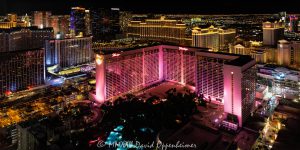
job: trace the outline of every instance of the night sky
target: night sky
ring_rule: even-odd
[[[295,0],[274,1],[270,0],[251,0],[246,2],[246,0],[179,0],[181,1],[175,0],[0,0],[0,14],[12,12],[23,13],[35,10],[50,10],[57,14],[61,14],[68,13],[71,6],[98,7],[118,7],[122,10],[129,10],[137,12],[153,12],[160,13],[158,12],[173,13],[200,13],[204,14],[237,13],[276,13],[280,11],[285,11],[293,13],[299,13],[300,10]]]

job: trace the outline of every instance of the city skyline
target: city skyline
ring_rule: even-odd
[[[259,13],[275,13],[281,11],[287,11],[290,13],[300,13],[299,9],[298,9],[293,0],[288,0],[283,2],[277,1],[269,2],[271,1],[265,1],[253,0],[249,2],[237,1],[238,0],[216,1],[197,1],[189,0],[184,2],[180,1],[173,1],[171,4],[168,0],[162,1],[157,0],[147,1],[136,1],[130,0],[126,1],[120,0],[107,1],[103,3],[99,1],[93,0],[82,1],[68,0],[44,0],[41,4],[41,0],[1,0],[3,4],[0,11],[0,14],[8,13],[13,12],[21,13],[25,13],[29,11],[41,10],[45,10],[52,11],[58,14],[64,14],[69,12],[70,8],[74,6],[80,6],[90,8],[102,8],[117,7],[123,10],[127,11],[131,11],[139,13],[148,13],[152,12],[159,13],[190,13],[213,14],[233,14],[240,13],[244,14],[248,13],[252,14]]]

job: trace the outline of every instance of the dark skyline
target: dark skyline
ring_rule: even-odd
[[[105,1],[101,0],[0,0],[1,4],[0,13],[2,14],[11,12],[24,13],[36,10],[49,10],[55,13],[60,14],[68,13],[71,6],[81,6],[89,8],[92,7],[118,7],[122,10],[128,10],[136,12],[151,12],[160,13],[158,12],[167,13],[191,13],[214,14],[218,14],[223,13],[227,14],[234,13],[276,13],[280,11],[286,11],[292,13],[299,13],[299,9],[295,4],[296,2],[291,0],[279,1],[253,0],[247,2],[238,0],[230,0],[224,1],[220,0],[216,1],[204,1],[186,0],[184,1],[158,0],[109,0]]]

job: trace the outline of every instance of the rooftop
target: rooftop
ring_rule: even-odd
[[[253,60],[251,57],[252,56],[245,55],[241,55],[229,53],[219,52],[213,52],[208,50],[210,49],[206,48],[196,47],[186,46],[182,46],[185,48],[189,48],[195,51],[200,52],[211,53],[216,54],[220,54],[230,56],[236,56],[237,58],[230,61],[225,64],[236,66],[242,66],[248,63]],[[107,55],[120,52],[124,52],[134,50],[140,49],[153,46],[162,46],[160,45],[168,46],[172,46],[176,47],[179,46],[180,48],[180,45],[175,45],[170,43],[166,43],[154,42],[149,44],[143,45],[137,45],[134,47],[124,49],[120,50],[121,49],[115,50],[105,50],[99,51],[101,50],[96,51],[96,53],[100,53],[101,54]]]
[[[115,53],[120,52],[124,52],[134,50],[145,48],[147,47],[158,46],[164,45],[169,46],[175,46],[179,47],[182,45],[177,45],[172,43],[164,42],[159,42],[151,41],[146,44],[144,43],[140,44],[137,44],[129,48],[125,48],[120,50],[121,49],[113,50],[103,50],[99,51],[101,50],[96,51],[96,53],[100,53],[106,55]],[[194,47],[188,46],[181,46],[187,48],[191,48],[203,51],[205,51],[209,52],[209,48]],[[228,52],[228,55],[232,55],[232,54],[229,54]],[[225,54],[227,54],[226,52]],[[234,55],[235,55],[234,53],[233,56]]]
[[[254,59],[250,57],[252,56],[244,55],[238,55],[241,57],[237,57],[239,58],[233,60],[226,63],[225,64],[229,65],[238,66],[242,66],[248,63]]]

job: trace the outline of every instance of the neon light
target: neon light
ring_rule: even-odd
[[[187,51],[189,49],[184,47],[179,47],[179,50],[182,50]]]
[[[117,57],[121,55],[122,54],[117,53],[113,53],[112,56],[113,57]]]
[[[97,65],[101,65],[103,62],[103,56],[97,54],[96,57],[96,61]]]

